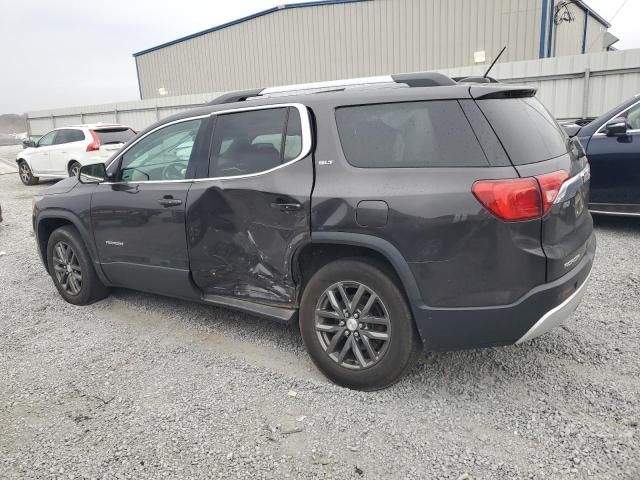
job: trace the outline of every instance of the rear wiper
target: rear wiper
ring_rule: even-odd
[[[117,144],[122,143],[126,143],[122,141],[109,141],[111,142],[106,142],[102,143],[102,145]]]

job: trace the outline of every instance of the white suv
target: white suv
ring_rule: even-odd
[[[77,176],[81,165],[105,162],[125,143],[135,136],[136,132],[129,127],[117,124],[87,124],[69,126],[53,130],[44,135],[36,142],[24,142],[29,146],[20,152],[16,157],[21,181],[26,185],[34,185],[42,178],[63,178],[69,176]]]

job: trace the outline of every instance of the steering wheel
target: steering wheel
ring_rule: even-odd
[[[187,165],[184,163],[172,163],[163,168],[162,175],[163,180],[180,180],[185,178],[186,174]]]

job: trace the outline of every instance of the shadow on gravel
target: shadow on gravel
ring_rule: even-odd
[[[298,328],[227,309],[123,289],[113,289],[111,298],[105,306],[111,318],[119,318],[131,325],[137,325],[143,329],[153,328],[171,331],[173,335],[186,335],[204,342],[210,334],[221,335],[233,342],[234,348],[246,350],[244,345],[260,345],[268,348],[263,354],[267,356],[280,352],[291,360],[290,354],[307,356]],[[548,340],[539,339],[524,346],[508,346],[475,350],[444,352],[425,352],[419,359],[416,365],[400,383],[405,388],[423,388],[427,386],[430,391],[441,389],[455,391],[473,386],[472,390],[481,391],[496,384],[517,386],[525,384],[532,378],[542,378],[561,367],[564,354],[547,344]],[[268,364],[250,352],[244,351],[240,354],[250,363]],[[304,368],[299,374],[308,374],[310,369]],[[309,360],[307,367],[313,368]]]
[[[238,338],[257,342],[274,341],[278,346],[287,345],[296,350],[303,349],[302,340],[298,329],[292,326],[229,309],[151,294],[126,289],[114,288],[111,295],[112,299],[124,302],[125,308],[132,307],[137,310],[143,309],[146,316],[167,322],[175,322],[175,327],[183,326],[199,328],[206,332],[215,331]]]
[[[608,231],[617,232],[624,232],[640,234],[640,217],[620,217],[601,215],[593,215],[594,225],[596,228]]]

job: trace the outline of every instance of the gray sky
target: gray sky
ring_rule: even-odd
[[[31,110],[139,99],[134,60],[132,53],[281,4],[287,0],[190,0],[170,1],[148,0],[96,0],[89,2],[78,0],[53,1],[49,0],[0,0],[0,57],[2,64],[0,79],[0,113],[20,113]],[[640,30],[637,25],[640,14],[640,0],[628,0],[623,10],[613,21],[612,33],[621,38],[617,48],[640,48]],[[624,0],[588,0],[589,4],[608,20],[612,17]]]

